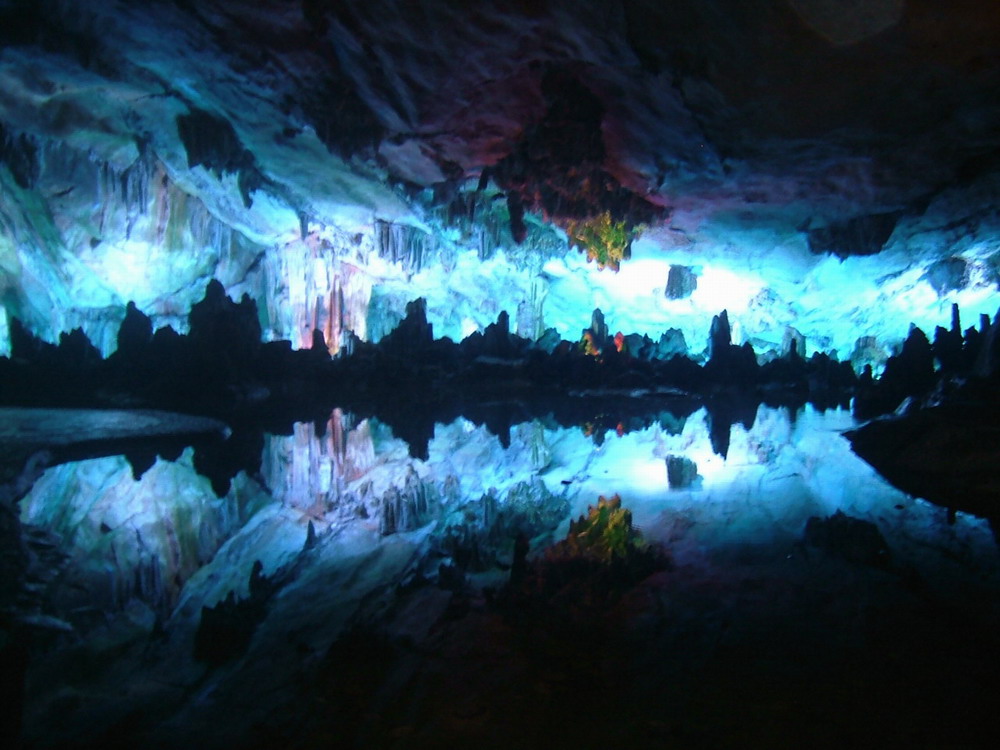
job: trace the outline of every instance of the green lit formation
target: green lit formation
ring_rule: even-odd
[[[550,555],[554,557],[581,557],[594,559],[604,562],[610,562],[615,559],[624,559],[634,552],[644,550],[647,545],[641,538],[639,532],[633,528],[631,511],[622,507],[620,496],[615,495],[610,498],[599,497],[597,506],[588,506],[588,515],[570,523],[570,528],[566,538],[552,548]]]
[[[565,228],[571,242],[584,252],[590,260],[596,261],[600,269],[609,268],[615,271],[619,270],[621,262],[631,256],[631,244],[639,229],[638,227],[630,228],[625,221],[613,221],[610,212],[605,212],[595,217],[580,221],[570,221]]]

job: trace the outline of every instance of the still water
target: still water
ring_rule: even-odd
[[[829,660],[875,654],[870,632],[905,626],[924,605],[946,613],[973,610],[993,622],[1000,582],[996,541],[987,521],[960,513],[951,521],[945,509],[896,491],[854,454],[840,432],[855,426],[849,412],[761,408],[750,428],[734,425],[725,459],[713,451],[705,411],[682,418],[657,414],[644,429],[600,432],[533,421],[514,426],[507,447],[485,428],[461,419],[436,426],[425,460],[416,459],[386,425],[334,411],[326,425],[298,424],[291,435],[266,435],[259,471],[239,474],[223,498],[195,470],[190,448],[174,461],[157,460],[136,482],[130,464],[119,455],[48,468],[20,504],[23,524],[50,533],[65,556],[47,606],[74,630],[44,639],[28,665],[25,732],[30,745],[47,746],[118,735],[151,744],[190,741],[205,746],[243,741],[263,724],[285,740],[317,718],[292,718],[303,704],[303,682],[329,671],[335,643],[347,633],[376,632],[388,643],[412,644],[423,660],[402,679],[391,669],[366,698],[405,706],[418,685],[422,709],[387,708],[344,719],[341,693],[326,698],[331,716],[350,725],[353,743],[388,743],[399,726],[422,740],[460,731],[439,716],[486,690],[472,725],[514,726],[488,705],[503,690],[474,682],[449,699],[433,691],[426,654],[441,654],[441,628],[460,628],[447,643],[485,642],[468,618],[491,615],[481,593],[502,589],[511,568],[518,533],[530,540],[529,558],[543,554],[598,497],[618,494],[646,541],[663,546],[671,567],[627,600],[634,643],[664,663],[671,684],[644,688],[662,718],[631,717],[653,733],[694,731],[684,723],[700,716],[707,743],[726,746],[742,699],[727,693],[730,677],[719,678],[718,698],[697,697],[704,671],[742,658],[744,687],[760,677],[769,686],[801,659],[814,673],[836,673]],[[875,524],[888,546],[889,562],[875,568],[806,544],[804,530],[810,517],[826,518],[838,512]],[[258,602],[232,611],[240,626],[205,636],[198,631],[204,610],[228,599]],[[904,680],[980,679],[933,663]],[[766,741],[776,708],[768,702],[756,738]],[[885,721],[898,721],[911,704],[892,702]],[[490,675],[502,672],[503,657],[488,656]],[[559,681],[547,696],[573,692]],[[457,590],[467,604],[455,615]]]

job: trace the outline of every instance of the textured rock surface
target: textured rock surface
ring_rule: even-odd
[[[780,348],[783,327],[793,324],[816,349],[851,350],[859,336],[874,336],[887,346],[900,342],[910,321],[931,329],[954,300],[984,313],[996,291],[997,172],[1000,143],[1000,17],[990,4],[961,0],[944,12],[928,0],[849,2],[818,0],[633,0],[615,5],[559,1],[457,5],[445,0],[245,3],[234,0],[149,3],[4,0],[0,5],[0,347],[14,315],[48,339],[79,325],[105,353],[129,299],[153,317],[154,325],[172,324],[214,276],[237,298],[246,292],[257,300],[264,332],[306,346],[315,327],[336,352],[343,330],[377,338],[389,331],[411,299],[424,295],[438,332],[456,338],[484,328],[502,309],[534,336],[554,325],[564,336],[584,326],[580,318],[599,305],[621,330],[650,334],[672,317],[688,338],[725,307],[745,338]],[[570,260],[540,273],[541,261],[566,252],[565,240],[548,226],[603,211],[648,225],[633,250],[648,266],[631,283],[609,281]],[[662,281],[670,265],[704,268],[691,298],[664,299]],[[483,259],[494,264],[483,282],[472,272]]]

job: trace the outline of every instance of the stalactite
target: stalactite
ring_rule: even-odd
[[[418,273],[431,258],[433,239],[420,229],[378,220],[374,224],[375,240],[374,245],[379,257],[402,266],[407,273]]]
[[[162,169],[159,161],[151,151],[146,150],[131,164],[122,170],[109,162],[91,157],[92,163],[97,164],[97,192],[101,207],[100,229],[103,234],[106,230],[108,220],[119,210],[124,210],[124,234],[126,239],[131,239],[137,223],[149,214],[151,207],[151,193],[154,183],[163,184]],[[64,153],[59,155],[66,159],[76,160],[76,153],[64,145],[59,147]]]
[[[518,304],[516,319],[516,333],[520,336],[535,341],[540,339],[545,330],[543,307],[548,288],[544,281],[537,279],[532,279],[528,297]]]
[[[37,157],[38,147],[37,140],[28,134],[22,133],[16,134],[10,131],[0,121],[0,163],[7,165],[15,181],[21,188],[28,189],[32,187],[37,179],[39,170]]]
[[[350,416],[337,409],[332,412],[320,436],[313,424],[296,424],[292,437],[269,437],[262,472],[275,498],[288,506],[297,508],[316,517],[323,516],[330,519],[350,519],[367,513],[366,505],[375,501],[369,497],[370,488],[350,489],[350,485],[365,474],[374,463],[375,449],[367,420],[353,426]]]
[[[331,355],[340,352],[344,331],[344,321],[345,317],[343,287],[343,280],[338,276],[329,296],[331,313],[329,319],[330,334],[328,338]]]

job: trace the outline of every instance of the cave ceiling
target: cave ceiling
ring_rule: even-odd
[[[516,201],[557,221],[609,212],[617,219],[690,228],[714,214],[739,211],[788,217],[805,231],[841,226],[860,217],[918,211],[942,188],[995,169],[1000,146],[1000,5],[966,0],[943,4],[926,0],[627,0],[623,2],[397,2],[393,0],[128,2],[1,2],[0,120],[8,131],[88,141],[107,158],[127,161],[149,147],[178,173],[201,165],[207,175],[178,177],[197,191],[212,179],[228,181],[228,205],[216,198],[217,213],[238,215],[262,191],[295,212],[320,219],[335,206],[354,205],[397,219],[408,213],[405,203],[390,186],[448,186],[485,175]],[[6,159],[29,180],[31,155]]]

